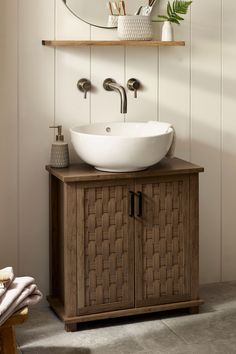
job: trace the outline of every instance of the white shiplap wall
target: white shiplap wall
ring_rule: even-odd
[[[236,46],[235,41],[236,23],[234,17],[236,6],[234,0],[198,0],[194,2],[191,12],[182,25],[176,29],[176,39],[186,40],[186,47],[174,48],[64,48],[56,49],[40,46],[41,39],[109,39],[116,38],[115,31],[94,28],[76,19],[64,6],[61,0],[0,0],[0,155],[1,163],[0,186],[0,246],[0,268],[11,263],[19,274],[33,274],[44,292],[48,293],[48,176],[43,167],[48,163],[53,133],[47,128],[53,122],[63,124],[68,139],[68,128],[75,125],[101,121],[125,119],[119,113],[119,100],[117,95],[103,91],[102,84],[105,78],[112,77],[124,86],[128,78],[136,77],[142,82],[143,88],[136,101],[128,92],[128,113],[125,120],[160,120],[172,122],[176,128],[178,139],[176,155],[203,165],[207,171],[201,176],[200,231],[200,266],[202,283],[236,279],[236,252],[234,204],[236,199],[236,121],[235,117],[236,105],[235,95],[236,89]],[[93,90],[86,101],[77,89],[76,83],[82,76],[92,80]],[[160,35],[160,27],[156,25],[156,36]],[[74,160],[76,155],[71,150],[71,155]]]

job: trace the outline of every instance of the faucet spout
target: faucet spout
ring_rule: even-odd
[[[109,91],[113,91],[118,92],[120,96],[121,106],[121,111],[120,109],[121,114],[126,114],[127,112],[127,96],[126,91],[124,87],[118,84],[112,79],[106,79],[104,82],[103,86],[105,90]]]
[[[125,90],[124,87],[116,83],[110,83],[109,86],[111,89],[119,93],[121,101],[121,111],[120,109],[121,114],[126,114],[127,112],[127,95]]]

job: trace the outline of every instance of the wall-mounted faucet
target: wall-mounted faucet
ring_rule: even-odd
[[[91,91],[91,82],[87,79],[80,79],[77,84],[77,86],[80,91],[84,93],[84,99],[88,98],[87,97],[88,90],[89,91]]]
[[[121,101],[121,108],[120,112],[123,114],[127,114],[127,96],[125,88],[116,82],[114,79],[109,78],[104,80],[103,85],[104,89],[108,91],[114,91],[119,93]],[[80,91],[84,93],[84,98],[86,99],[87,98],[87,94],[92,88],[91,82],[87,79],[83,78],[78,81],[77,86]],[[133,78],[130,78],[127,83],[127,87],[129,90],[134,92],[134,97],[137,98],[137,91],[138,91],[140,87],[140,83],[137,79]]]
[[[127,112],[127,97],[126,92],[124,87],[116,83],[116,81],[110,78],[109,78],[105,80],[103,84],[104,89],[108,91],[115,91],[119,93],[121,101],[121,112],[122,114],[126,114]]]

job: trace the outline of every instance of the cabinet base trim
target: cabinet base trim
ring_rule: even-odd
[[[126,309],[100,313],[87,315],[71,317],[66,317],[64,311],[64,307],[62,303],[57,299],[49,296],[47,299],[51,307],[55,312],[60,319],[67,324],[74,323],[79,323],[92,321],[112,318],[130,316],[156,312],[166,311],[178,309],[191,308],[200,306],[205,302],[201,299],[175,303],[158,305],[154,306],[150,306],[137,308]]]

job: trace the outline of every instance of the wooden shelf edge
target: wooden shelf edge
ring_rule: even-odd
[[[183,41],[158,41],[154,40],[150,41],[138,41],[128,40],[124,41],[120,40],[109,40],[111,41],[105,40],[42,40],[42,45],[46,46],[57,47],[67,47],[100,46],[143,46],[147,47],[166,46],[185,46],[185,42]]]
[[[138,308],[134,308],[119,310],[95,314],[78,316],[74,317],[66,317],[64,313],[64,307],[62,303],[58,299],[48,296],[47,299],[51,307],[55,312],[59,318],[67,324],[78,323],[107,319],[112,318],[130,316],[139,315],[147,313],[161,312],[194,307],[197,307],[205,303],[202,299],[185,301],[176,303],[163,304],[159,305],[143,307]]]

